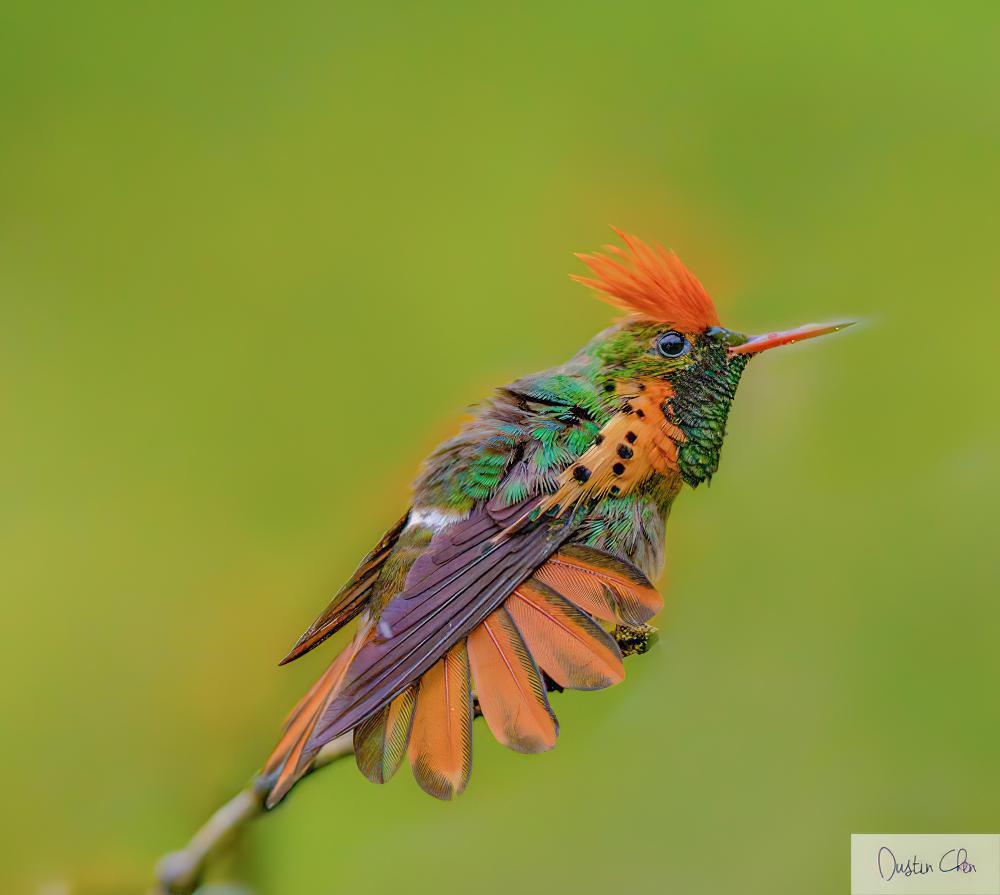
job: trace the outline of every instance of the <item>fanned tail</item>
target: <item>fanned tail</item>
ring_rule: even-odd
[[[544,752],[555,745],[560,727],[548,701],[542,670],[563,689],[594,690],[612,686],[625,678],[620,647],[599,622],[639,626],[662,608],[662,599],[648,579],[636,567],[601,550],[573,544],[564,546],[510,593],[509,597],[420,677],[358,723],[353,732],[357,766],[370,781],[384,784],[396,771],[407,754],[420,788],[440,799],[453,799],[465,789],[471,769],[474,682],[479,707],[494,737],[509,748],[526,753]],[[308,748],[318,722],[341,691],[360,649],[374,637],[374,622],[366,624],[295,708],[287,720],[282,737],[264,769],[264,776],[275,775],[266,806],[276,805],[308,768],[317,747]]]

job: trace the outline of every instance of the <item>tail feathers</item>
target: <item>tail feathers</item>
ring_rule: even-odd
[[[417,691],[417,685],[411,685],[387,705],[361,723],[354,731],[354,749],[357,766],[368,779],[375,783],[385,783],[394,775],[406,754],[411,732]]]
[[[465,641],[460,641],[420,679],[408,752],[415,779],[425,792],[440,799],[450,800],[463,792],[471,772],[473,706],[468,652]]]
[[[468,638],[468,648],[471,668],[481,711],[494,737],[502,744],[522,753],[536,753],[546,751],[555,745],[558,734],[558,723],[547,699],[545,686],[538,668],[510,614],[502,607],[489,616]]]
[[[534,577],[595,618],[605,621],[635,626],[646,623],[663,608],[663,600],[653,585],[642,572],[633,566],[602,551],[580,545],[566,545],[536,571]]]
[[[275,781],[270,787],[265,803],[269,809],[277,805],[293,786],[307,771],[316,751],[306,751],[306,745],[318,720],[325,709],[338,693],[351,662],[364,639],[364,635],[360,632],[355,638],[336,658],[327,670],[304,696],[286,719],[282,736],[267,761],[261,775],[265,780],[276,774]]]
[[[358,767],[371,782],[384,783],[392,777],[407,754],[417,782],[429,795],[449,800],[464,792],[471,770],[474,680],[479,707],[495,739],[518,752],[535,753],[553,748],[558,736],[558,723],[548,701],[542,670],[562,688],[585,690],[604,689],[624,679],[624,669],[618,644],[598,622],[639,625],[662,608],[662,599],[645,576],[629,564],[594,549],[573,545],[564,547],[510,594],[504,603],[417,680],[360,723],[354,730],[354,750]],[[263,780],[273,780],[266,802],[268,809],[276,805],[307,770],[317,750],[307,748],[321,718],[340,693],[359,649],[372,637],[373,626],[368,623],[290,713],[279,742],[263,770]]]

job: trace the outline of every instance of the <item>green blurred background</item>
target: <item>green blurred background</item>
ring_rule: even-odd
[[[144,892],[157,855],[179,845],[263,760],[285,711],[330,658],[330,648],[280,671],[275,662],[402,508],[418,461],[492,385],[563,360],[614,315],[565,276],[581,268],[570,254],[608,241],[610,222],[675,247],[715,295],[725,321],[748,332],[857,314],[867,326],[753,362],[733,411],[722,468],[711,488],[683,495],[669,526],[662,641],[613,691],[556,697],[563,735],[556,751],[530,759],[502,750],[477,728],[474,780],[457,804],[426,798],[404,769],[388,787],[371,787],[347,761],[309,778],[279,811],[258,824],[220,872],[263,895],[354,892],[847,892],[851,831],[1000,831],[998,584],[997,221],[1000,198],[1000,14],[995,3],[542,4],[489,9],[485,4],[4,3],[0,16],[0,522],[3,574],[1,891],[69,895]]]

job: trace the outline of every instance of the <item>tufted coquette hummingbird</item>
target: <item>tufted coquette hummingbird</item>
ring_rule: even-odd
[[[723,327],[707,291],[674,254],[616,230],[625,245],[578,256],[593,273],[577,280],[628,314],[564,363],[497,388],[456,436],[433,451],[414,484],[411,508],[384,536],[280,664],[300,658],[357,617],[357,633],[293,710],[256,784],[273,808],[307,770],[323,745],[352,730],[357,766],[372,782],[386,782],[407,756],[418,784],[435,798],[450,799],[464,791],[470,775],[473,718],[479,711],[496,740],[519,752],[537,753],[554,747],[559,729],[547,693],[559,689],[598,690],[624,678],[619,632],[642,628],[663,606],[653,583],[662,569],[665,525],[672,503],[685,483],[695,488],[716,473],[730,406],[748,360],[767,349],[837,331],[850,324],[810,325],[753,337]]]

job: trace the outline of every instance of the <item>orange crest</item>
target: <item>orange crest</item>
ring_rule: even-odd
[[[676,254],[659,246],[652,249],[636,237],[613,228],[625,243],[626,250],[610,244],[604,248],[617,259],[603,254],[580,254],[576,256],[591,268],[596,278],[573,275],[573,279],[597,291],[602,299],[633,314],[670,324],[687,332],[698,332],[720,324],[714,304],[699,280],[685,267]]]

